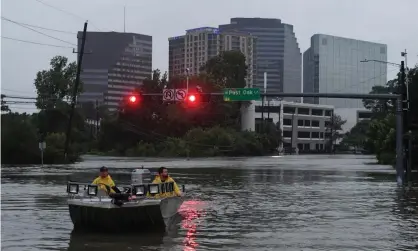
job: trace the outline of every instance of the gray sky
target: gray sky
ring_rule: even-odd
[[[153,39],[153,67],[166,71],[168,67],[168,37],[184,34],[186,29],[207,26],[215,26],[228,23],[231,17],[252,17],[279,18],[285,23],[292,24],[302,53],[309,47],[311,35],[320,33],[388,44],[388,61],[398,63],[403,59],[400,54],[404,49],[408,49],[408,66],[415,65],[418,61],[418,37],[416,15],[418,0],[249,0],[100,0],[39,0],[72,14],[67,14],[47,6],[35,0],[1,0],[2,16],[18,22],[72,32],[82,31],[84,20],[89,20],[88,30],[93,31],[123,31],[123,8],[126,4],[126,31],[151,35]],[[1,92],[8,95],[36,96],[33,81],[38,71],[48,69],[50,59],[56,55],[63,55],[75,61],[76,57],[71,48],[58,48],[24,43],[1,39]],[[37,42],[71,47],[71,45],[55,40],[9,22],[1,20],[1,36]],[[44,33],[75,44],[77,43],[76,34],[71,34],[54,32],[36,29]],[[393,78],[397,70],[388,65],[388,78]],[[29,109],[13,109],[17,111],[34,111],[33,106],[27,106]],[[14,107],[22,107],[26,105],[15,105]]]

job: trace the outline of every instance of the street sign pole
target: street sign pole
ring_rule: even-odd
[[[44,150],[46,147],[46,142],[39,142],[39,148],[41,152],[41,165],[43,168],[44,162]]]

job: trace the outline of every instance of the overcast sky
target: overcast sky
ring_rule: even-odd
[[[77,43],[76,34],[71,34],[83,29],[84,20],[89,20],[88,31],[123,31],[123,10],[126,5],[126,31],[153,36],[153,68],[158,68],[165,72],[168,68],[168,37],[184,34],[186,29],[230,23],[230,17],[256,17],[281,19],[285,23],[292,24],[302,53],[309,47],[310,37],[317,33],[327,34],[388,44],[388,61],[399,63],[402,59],[400,52],[407,48],[409,66],[415,65],[418,60],[418,32],[416,14],[418,7],[418,0],[251,0],[85,0],[1,0],[1,12],[3,17],[19,22],[70,32],[66,33],[53,32],[37,29],[42,32],[70,43],[61,42],[6,21],[1,20],[1,36],[69,47]],[[8,95],[36,96],[33,81],[37,72],[48,68],[50,59],[56,55],[63,55],[75,61],[76,57],[71,48],[57,48],[13,41],[1,38],[1,92]],[[392,78],[397,70],[388,65],[388,77]],[[41,3],[41,1],[57,8],[55,9]],[[25,110],[33,112],[33,107]],[[19,108],[25,105],[14,105]],[[13,109],[19,112],[23,109]]]

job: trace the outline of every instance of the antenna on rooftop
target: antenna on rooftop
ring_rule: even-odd
[[[126,6],[124,6],[124,32],[125,34],[126,20]]]

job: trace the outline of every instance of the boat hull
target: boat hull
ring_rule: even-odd
[[[158,231],[166,228],[170,221],[177,213],[183,201],[181,197],[172,197],[159,200],[153,199],[126,203],[121,206],[117,206],[108,201],[89,201],[73,199],[68,201],[69,205],[70,216],[74,226],[74,230],[91,230],[101,232],[135,232],[150,231],[154,230]]]

